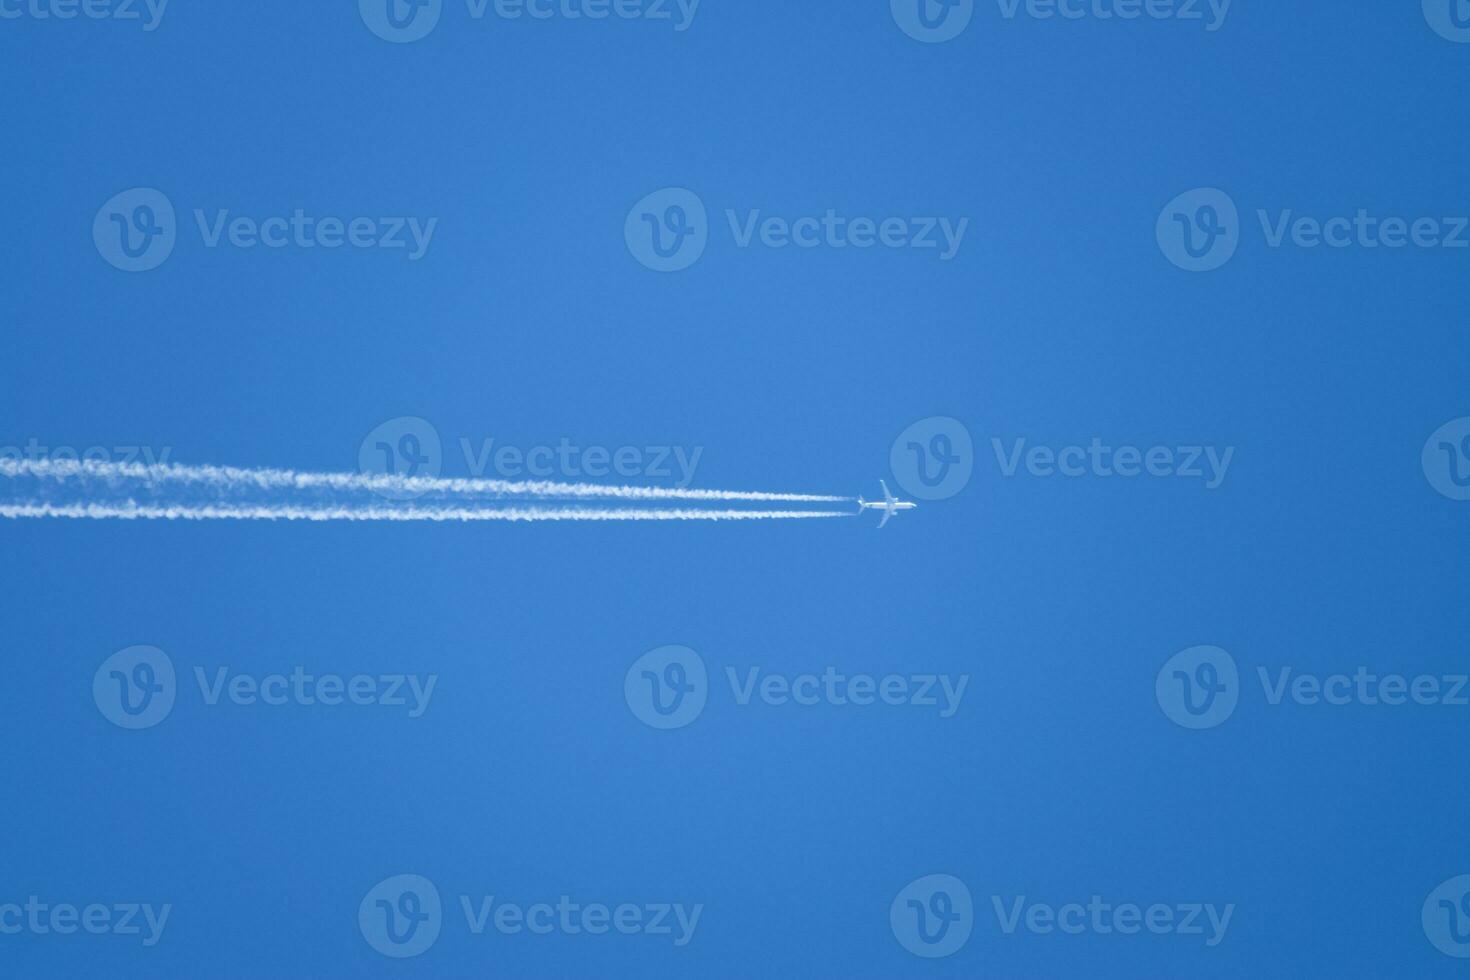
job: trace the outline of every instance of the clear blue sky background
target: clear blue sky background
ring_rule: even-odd
[[[1465,507],[1434,494],[1418,464],[1428,433],[1470,410],[1464,306],[1470,251],[1266,248],[1253,213],[1466,215],[1465,135],[1470,49],[1438,38],[1415,3],[1238,3],[1220,32],[1177,21],[1006,21],[989,2],[951,43],[917,44],[897,28],[886,3],[703,2],[690,31],[644,21],[472,21],[457,1],[423,42],[392,46],[369,33],[353,3],[190,4],[175,0],[157,32],[117,22],[0,20],[5,230],[0,236],[0,445],[170,447],[175,461],[353,470],[364,434],[396,415],[430,418],[447,442],[446,473],[465,474],[456,441],[704,446],[697,486],[871,493],[901,429],[933,414],[963,419],[978,447],[971,485],[874,533],[870,519],[738,526],[317,526],[0,523],[5,801],[0,810],[0,901],[173,903],[157,948],[116,937],[0,936],[0,972],[16,977],[688,977],[1455,976],[1464,969],[1425,940],[1418,911],[1430,888],[1470,869],[1461,750],[1470,708],[1267,706],[1254,667],[1439,674],[1466,669]],[[439,687],[423,719],[364,709],[204,707],[187,676],[172,716],[144,733],[114,728],[91,701],[91,676],[106,656],[133,643],[160,646],[181,670],[438,673]],[[737,706],[719,683],[699,721],[676,733],[644,727],[622,701],[623,673],[651,647],[691,645],[711,667],[970,674],[956,718],[915,709]],[[457,895],[706,905],[689,948],[648,937],[468,936]],[[723,209],[970,218],[961,254],[946,264],[930,252],[735,248]],[[191,209],[269,216],[301,207],[314,214],[439,217],[430,253],[203,248]],[[1112,444],[1237,446],[1227,481],[1002,478],[990,439],[1083,445],[1095,435]],[[989,896],[1062,902],[1235,902],[1227,938],[1003,935]],[[358,933],[357,903],[378,880],[407,871],[433,879],[451,907],[439,943],[417,960],[385,960]],[[1235,717],[1205,733],[1177,728],[1158,709],[1153,680],[1168,656],[1199,643],[1228,648],[1248,681]],[[1219,272],[1191,276],[1165,261],[1153,234],[1163,204],[1199,185],[1226,189],[1247,223],[1239,254]],[[698,192],[717,224],[707,254],[688,271],[660,276],[635,262],[622,238],[632,203],[667,185]],[[180,211],[181,240],[161,269],[131,276],[102,262],[90,238],[94,214],[113,193],[159,187]],[[906,883],[930,872],[959,876],[976,896],[975,934],[948,960],[917,960],[894,941],[887,905]]]

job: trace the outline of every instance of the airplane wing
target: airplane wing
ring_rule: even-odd
[[[883,516],[878,526],[879,530],[885,526],[893,515],[894,511],[890,509],[884,511]]]
[[[886,503],[892,505],[896,500],[887,487],[885,481],[880,480],[880,486],[882,489]]]

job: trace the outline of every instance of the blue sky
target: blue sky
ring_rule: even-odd
[[[422,38],[394,44],[370,4],[167,5],[159,18],[56,18],[62,0],[0,0],[7,230],[0,238],[0,459],[100,449],[106,457],[357,472],[383,432],[437,437],[442,476],[507,475],[482,448],[578,447],[581,480],[588,449],[638,449],[627,484],[670,487],[711,488],[873,496],[880,478],[920,507],[875,533],[876,518],[747,523],[461,524],[3,521],[8,787],[0,833],[0,954],[16,976],[209,976],[1453,976],[1462,956],[1465,790],[1452,761],[1468,717],[1449,692],[1465,671],[1466,386],[1464,92],[1470,52],[1447,5],[1153,4],[1165,16],[1101,17],[1127,4],[1016,5],[918,5],[623,2],[607,19],[512,16],[447,0]],[[630,933],[497,928],[494,909],[559,902],[640,910]],[[411,958],[381,955],[379,898],[406,917],[404,874],[433,883],[439,933]],[[174,672],[169,711],[138,731],[120,727],[107,692],[161,655]],[[34,897],[48,905],[107,906],[106,934],[56,935],[5,911]],[[704,704],[682,728],[649,725],[643,678],[691,681]],[[943,433],[963,477],[926,489],[913,452]],[[127,904],[171,909],[156,943],[113,929]],[[1434,703],[1382,704],[1385,676],[1434,679]],[[1116,906],[1169,908],[1169,928],[1120,935]],[[1045,922],[1095,896],[1114,910],[1071,936]],[[660,906],[701,909],[688,941],[647,929]],[[1330,705],[1311,687],[1360,670],[1380,680]],[[131,227],[153,268],[128,272],[114,214]],[[1210,679],[1233,686],[1224,718],[1195,714]],[[915,910],[961,915],[936,943],[919,936]],[[852,704],[863,676],[902,703]],[[340,704],[322,704],[322,677],[341,678]],[[658,271],[653,231],[681,269]],[[947,716],[941,678],[966,685]],[[416,717],[411,684],[435,683]],[[1203,934],[1176,928],[1197,904]],[[1205,905],[1231,917],[1212,937]]]

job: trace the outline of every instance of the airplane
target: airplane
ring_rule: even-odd
[[[883,511],[883,517],[878,526],[881,530],[897,511],[913,509],[917,507],[916,503],[908,501],[899,501],[891,494],[884,481],[880,480],[880,486],[883,492],[884,500],[871,502],[864,500],[861,496],[857,499],[860,506],[860,512],[871,509],[878,509]]]

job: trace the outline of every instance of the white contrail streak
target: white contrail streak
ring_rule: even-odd
[[[152,484],[171,483],[207,487],[218,490],[251,492],[272,490],[373,492],[410,498],[427,494],[448,494],[465,498],[506,497],[632,501],[676,501],[796,503],[849,503],[852,497],[826,495],[618,486],[547,481],[515,481],[475,478],[449,478],[294,471],[287,469],[263,468],[257,469],[203,465],[119,463],[90,460],[21,460],[0,458],[0,477],[53,480],[145,481]]]
[[[217,520],[268,521],[451,522],[505,521],[512,522],[573,521],[719,521],[833,518],[853,516],[847,512],[686,509],[587,508],[532,506],[527,507],[369,506],[306,507],[279,505],[238,506],[222,505],[141,505],[130,502],[123,504],[98,503],[58,505],[39,503],[0,505],[0,518],[52,518],[106,520]]]

